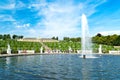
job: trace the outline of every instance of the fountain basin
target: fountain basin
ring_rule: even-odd
[[[4,58],[0,58],[1,63],[0,64],[0,72],[1,70],[0,76],[1,74],[0,79],[3,80],[10,80],[8,79],[15,80],[32,80],[30,79],[37,80],[114,80],[119,80],[120,78],[119,69],[120,71],[120,65],[119,60],[120,62],[120,56],[112,55],[102,55],[98,58],[89,59],[85,59],[79,58],[80,54],[57,54],[53,55],[40,55],[24,56],[8,57]],[[101,55],[96,55],[95,55],[97,57]]]

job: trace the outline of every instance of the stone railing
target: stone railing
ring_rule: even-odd
[[[18,54],[27,53],[35,53],[35,51],[33,50],[18,50]]]
[[[120,54],[120,50],[115,50],[117,51],[112,50],[108,52],[110,53],[108,54]]]

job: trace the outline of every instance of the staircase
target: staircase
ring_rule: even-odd
[[[52,49],[50,48],[41,41],[40,40],[40,44],[45,48],[45,53],[51,53]]]

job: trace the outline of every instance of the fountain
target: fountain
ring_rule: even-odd
[[[82,56],[80,57],[85,58],[94,58],[94,56],[92,54],[92,50],[91,45],[92,47],[91,39],[89,35],[90,35],[89,32],[88,26],[87,19],[85,14],[82,14],[81,20],[82,28],[82,39],[81,43],[82,47]]]
[[[6,46],[8,46],[7,50],[7,54],[11,54],[11,49],[9,44]]]

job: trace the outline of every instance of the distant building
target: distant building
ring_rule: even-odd
[[[58,42],[60,41],[56,40],[48,38],[38,38],[40,39],[36,38],[24,38],[22,39],[17,39],[17,41],[18,41],[31,42]]]

